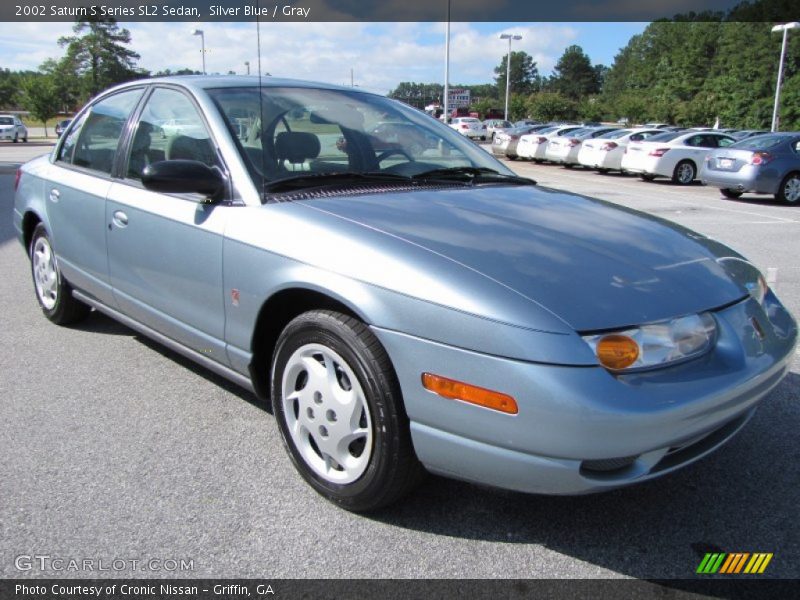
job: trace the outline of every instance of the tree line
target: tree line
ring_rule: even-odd
[[[613,121],[626,119],[632,122],[658,121],[690,126],[711,124],[719,117],[722,127],[768,128],[771,120],[782,36],[770,31],[788,0],[760,0],[755,2],[745,2],[727,12],[678,15],[672,19],[653,22],[640,34],[632,37],[616,56],[611,66],[593,65],[579,46],[570,46],[561,57],[550,77],[542,77],[533,59],[524,52],[511,52],[510,119]],[[800,129],[800,34],[790,35],[781,94],[780,129]],[[471,89],[475,100],[472,108],[483,115],[488,108],[503,106],[506,80],[506,57],[494,70],[494,84],[479,86],[457,86]],[[413,91],[422,87],[429,91],[431,85],[405,82],[389,95],[417,106]],[[441,97],[441,85],[427,95]]]

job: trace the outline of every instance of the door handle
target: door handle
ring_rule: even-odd
[[[60,193],[58,189],[52,188],[49,194],[49,198],[52,202],[56,203],[59,201],[60,197]]]
[[[128,216],[123,212],[118,210],[113,213],[113,223],[118,227],[123,228],[128,225]]]

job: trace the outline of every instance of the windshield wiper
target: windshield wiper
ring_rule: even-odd
[[[439,168],[423,172],[411,177],[415,180],[427,180],[431,179],[442,180],[451,180],[462,181],[470,184],[485,183],[510,183],[520,185],[536,185],[536,181],[529,178],[501,173],[493,169],[485,167],[475,167],[463,166],[461,167]]]
[[[411,184],[415,183],[412,179],[406,176],[391,173],[379,172],[320,172],[316,173],[304,172],[274,180],[265,182],[263,188],[266,193],[278,193],[312,187],[317,187],[367,181],[402,182]]]

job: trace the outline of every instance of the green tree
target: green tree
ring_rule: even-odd
[[[30,75],[21,80],[22,101],[24,108],[29,111],[31,116],[35,119],[42,122],[45,130],[45,138],[47,135],[46,121],[54,117],[58,114],[60,106],[60,100],[55,83],[50,75]]]
[[[16,107],[19,97],[19,75],[7,69],[0,69],[0,109],[7,109]]]
[[[511,94],[516,93],[526,95],[539,90],[541,84],[541,80],[536,63],[530,55],[523,51],[512,51],[510,57],[510,78],[509,85]],[[499,91],[500,98],[505,99],[507,64],[507,56],[504,55],[499,65],[494,68],[496,86]]]
[[[556,92],[539,92],[528,97],[527,102],[528,115],[532,118],[544,122],[558,120],[571,120],[576,118],[578,114],[578,105],[574,100],[567,98]]]
[[[552,90],[576,101],[590,95],[600,93],[600,78],[603,73],[603,66],[593,67],[589,58],[578,45],[572,45],[567,48],[554,67],[554,74],[551,78],[550,86]]]
[[[66,55],[63,60],[65,65],[70,65],[77,75],[85,80],[84,88],[90,97],[95,95],[106,87],[140,77],[144,74],[136,69],[136,61],[141,57],[137,53],[125,47],[132,40],[128,29],[120,29],[114,18],[82,17],[73,27],[74,36],[63,37],[59,38],[59,45],[66,48]]]

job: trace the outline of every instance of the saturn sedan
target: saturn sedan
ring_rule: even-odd
[[[787,372],[797,339],[797,325],[753,264],[722,244],[668,222],[586,197],[547,189],[517,175],[454,130],[401,103],[359,90],[273,78],[192,76],[134,81],[100,94],[76,116],[50,155],[26,163],[17,174],[13,224],[30,260],[34,296],[47,320],[67,326],[100,311],[247,389],[271,406],[286,449],[297,470],[313,489],[343,508],[363,512],[400,500],[427,472],[523,492],[577,494],[607,490],[659,477],[703,458],[737,433]],[[373,139],[383,121],[415,128],[438,142],[421,156],[388,141],[375,148]],[[172,119],[183,124],[179,131],[162,127]]]

